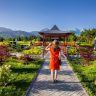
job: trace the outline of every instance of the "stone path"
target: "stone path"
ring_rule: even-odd
[[[32,87],[28,95],[29,96],[88,96],[88,95],[84,89],[83,88],[77,77],[74,73],[72,69],[68,63],[67,59],[66,58],[62,58],[62,64],[60,68],[60,71],[58,73],[58,82],[56,83],[52,83],[50,74],[49,65],[48,66],[49,62],[49,59],[46,57],[50,56],[49,53],[48,53],[45,58],[45,61],[42,68],[41,69],[37,78],[35,82],[31,87]],[[62,54],[64,57],[63,53]]]

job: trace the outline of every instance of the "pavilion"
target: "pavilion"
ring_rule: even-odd
[[[48,38],[50,38],[50,40],[59,39],[59,37],[63,37],[64,39],[65,53],[66,54],[67,54],[67,50],[66,49],[67,45],[66,44],[66,39],[74,32],[69,32],[61,31],[55,24],[51,29],[47,31],[42,31],[38,33],[42,36],[43,40],[43,48],[45,45],[47,44],[45,44]],[[43,57],[44,55],[44,50],[43,52]]]
[[[60,38],[58,37],[64,37],[64,42],[66,42],[66,40],[72,33],[73,32],[69,32],[61,31],[55,24],[51,29],[47,31],[40,32],[38,33],[42,36],[43,40],[43,46],[44,44],[45,43],[47,38],[49,37],[51,40],[58,39]]]

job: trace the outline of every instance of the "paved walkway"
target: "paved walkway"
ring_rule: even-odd
[[[78,79],[74,73],[72,69],[68,63],[67,59],[66,58],[62,58],[62,64],[59,72],[57,73],[59,74],[58,77],[58,83],[52,83],[50,74],[49,65],[48,66],[49,62],[48,56],[50,56],[49,53],[48,53],[45,58],[45,61],[42,68],[41,69],[37,78],[31,89],[31,90],[28,96],[88,96],[87,93],[86,93]]]

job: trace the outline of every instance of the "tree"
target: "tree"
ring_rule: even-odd
[[[77,35],[76,37],[75,33],[73,33],[68,37],[67,41],[76,41],[77,39]]]
[[[4,38],[2,37],[0,37],[0,42],[3,42],[4,40]]]
[[[95,37],[96,31],[96,29],[94,28],[92,29],[85,29],[82,31],[80,36],[79,39],[80,42],[85,42],[89,44],[92,44]]]

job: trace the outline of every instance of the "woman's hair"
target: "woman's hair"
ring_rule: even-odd
[[[55,39],[52,43],[55,45],[59,45],[59,42],[56,40]]]
[[[52,46],[55,52],[58,48],[59,50],[59,41],[55,40],[52,42],[53,46]]]

